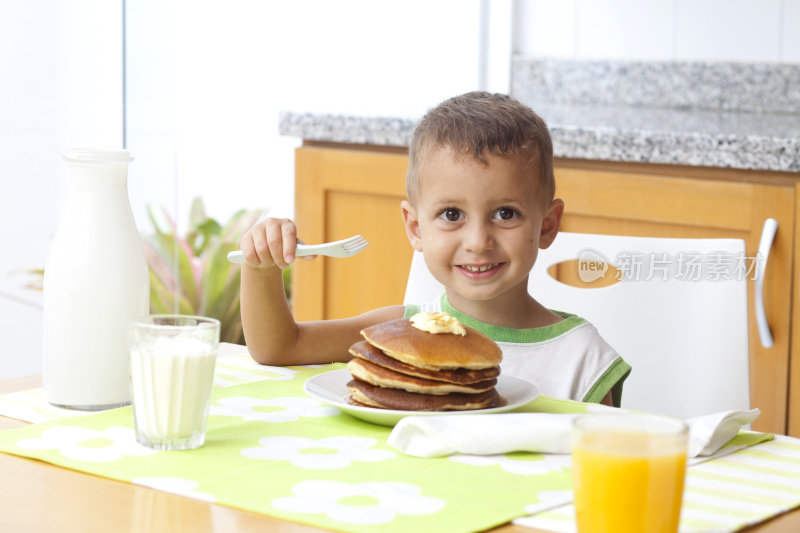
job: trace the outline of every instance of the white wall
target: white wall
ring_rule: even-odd
[[[560,57],[590,59],[652,60],[689,60],[800,63],[800,0],[558,0],[515,0],[514,48],[516,52],[533,57]]]
[[[486,24],[491,39],[481,42],[481,0],[408,0],[401,3],[377,2],[369,0],[300,0],[277,2],[246,0],[219,2],[180,0],[140,0],[128,2],[128,146],[138,161],[131,167],[130,184],[136,213],[143,213],[147,203],[166,202],[182,224],[192,196],[203,196],[210,215],[223,220],[239,208],[268,208],[272,215],[293,216],[293,148],[299,145],[299,139],[280,137],[277,132],[278,112],[286,110],[369,115],[417,116],[446,97],[477,88],[481,82],[507,92],[510,45],[511,0],[503,0],[487,10],[493,17]],[[491,60],[481,77],[480,47],[491,43]],[[177,177],[178,191],[171,190],[173,171]]]
[[[128,0],[127,146],[136,158],[129,170],[130,197],[140,229],[149,231],[143,208],[152,202],[179,208],[181,223],[193,195],[204,197],[210,215],[223,220],[239,208],[267,207],[274,215],[293,215],[293,148],[299,141],[277,135],[278,110],[416,116],[446,97],[472,89],[507,90],[512,11],[514,15],[513,51],[530,55],[593,58],[800,62],[800,0],[409,0],[399,3],[364,0],[227,0]],[[122,142],[122,0],[3,0],[0,4],[0,142],[0,250],[0,377],[37,372],[41,369],[41,296],[21,288],[25,278],[10,271],[43,265],[66,189],[60,155],[73,146],[120,146]]]
[[[3,189],[0,199],[0,337],[0,378],[41,372],[41,294],[22,288],[28,277],[11,272],[21,269],[43,266],[67,187],[61,156],[69,147],[82,146],[120,147],[122,142],[121,85],[122,58],[119,45],[122,33],[121,0],[3,0],[0,5],[0,179]]]

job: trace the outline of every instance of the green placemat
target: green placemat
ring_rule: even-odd
[[[412,531],[463,532],[487,529],[525,515],[571,502],[571,456],[520,453],[492,456],[456,455],[444,458],[422,459],[402,455],[385,443],[392,428],[368,424],[309,397],[303,391],[304,382],[316,374],[345,367],[340,363],[317,368],[248,367],[244,362],[233,359],[218,369],[205,446],[195,451],[154,452],[135,443],[131,408],[127,407],[84,416],[61,417],[22,428],[0,431],[0,450],[100,476],[150,486],[157,489],[329,529],[362,532],[403,532]],[[520,410],[553,413],[576,413],[611,409],[603,406],[556,399],[542,395]],[[741,433],[727,447],[731,449],[749,446],[769,436]],[[245,384],[232,385],[238,379]]]
[[[428,531],[457,532],[487,529],[526,514],[526,506],[540,502],[540,494],[568,494],[571,483],[568,456],[523,453],[492,457],[453,456],[449,458],[421,459],[402,455],[385,444],[391,428],[365,423],[306,396],[302,387],[306,379],[322,372],[344,367],[340,363],[317,369],[303,369],[262,381],[215,389],[205,446],[195,451],[154,452],[135,443],[131,408],[125,407],[87,416],[69,417],[0,432],[0,450],[104,477],[141,484],[271,516],[337,530],[388,532]],[[583,403],[563,402],[544,397],[533,402],[532,409],[562,412],[586,410]]]

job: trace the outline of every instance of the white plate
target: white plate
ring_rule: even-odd
[[[478,414],[499,413],[512,410],[534,400],[538,395],[538,389],[534,384],[515,377],[500,375],[496,388],[500,397],[502,405],[491,408],[462,411],[415,411],[393,410],[356,406],[348,403],[349,391],[346,385],[352,378],[348,369],[340,369],[315,376],[307,380],[304,386],[305,392],[311,397],[336,407],[353,416],[371,423],[387,426],[393,426],[402,418],[406,416],[432,416],[466,414]]]

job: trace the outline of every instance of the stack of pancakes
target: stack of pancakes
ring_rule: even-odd
[[[355,405],[400,410],[429,411],[481,409],[497,405],[499,401],[496,385],[502,353],[498,345],[486,336],[468,327],[463,327],[465,335],[450,333],[431,333],[413,326],[409,319],[404,318],[378,324],[360,331],[365,340],[355,343],[348,351],[355,357],[347,364],[353,379],[347,385],[351,394],[349,402]]]

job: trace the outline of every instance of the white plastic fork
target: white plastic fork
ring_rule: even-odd
[[[343,258],[350,257],[362,251],[369,243],[360,235],[356,235],[349,238],[332,242],[314,245],[297,244],[295,252],[295,257],[299,257],[313,255],[322,255],[339,258]],[[233,251],[228,253],[227,258],[232,263],[243,263],[244,259],[241,251]]]

